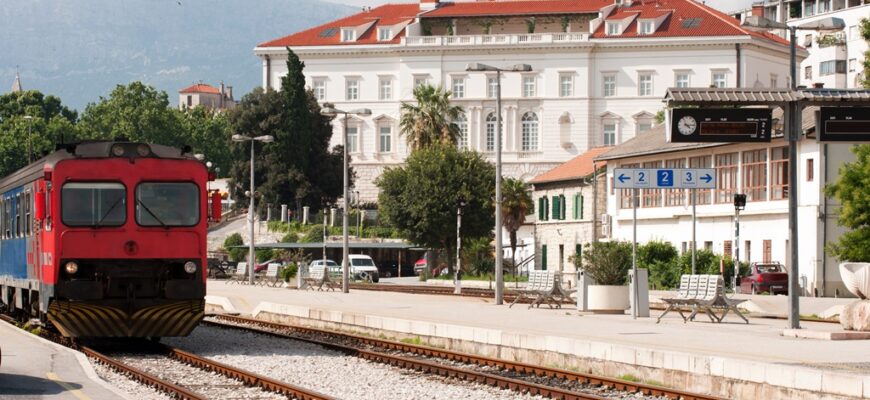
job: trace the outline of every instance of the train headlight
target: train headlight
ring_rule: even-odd
[[[71,275],[77,273],[79,267],[77,263],[73,261],[70,261],[65,264],[65,271],[69,274]]]
[[[148,156],[151,152],[149,147],[147,145],[143,144],[139,144],[136,148],[137,152],[139,156],[144,157]]]
[[[194,262],[190,261],[189,261],[184,264],[184,269],[186,273],[192,274],[196,272],[197,266]]]
[[[124,147],[119,144],[116,144],[111,147],[111,151],[114,156],[118,157],[123,156],[125,152]]]

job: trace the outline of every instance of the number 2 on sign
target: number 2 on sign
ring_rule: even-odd
[[[661,179],[664,184],[667,185],[670,183],[671,177],[671,172],[669,171],[662,171],[662,175]]]
[[[643,172],[639,172],[638,175],[639,176],[638,181],[642,183],[643,182],[645,181],[645,173]]]

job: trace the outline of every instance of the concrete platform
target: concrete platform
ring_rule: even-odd
[[[0,363],[0,399],[56,399],[83,400],[122,399],[127,397],[113,388],[107,383],[97,376],[86,357],[82,354],[22,331],[5,323],[0,323],[0,348],[2,348],[2,363]]]
[[[634,320],[628,315],[600,315],[582,314],[573,309],[527,309],[527,305],[497,306],[489,299],[363,291],[349,293],[304,291],[209,282],[207,302],[212,309],[250,314],[258,318],[337,328],[363,333],[399,338],[417,338],[428,344],[490,356],[587,371],[610,376],[630,374],[643,380],[731,398],[797,399],[870,397],[870,341],[815,341],[782,336],[786,321],[752,318],[748,326],[732,315],[722,324],[713,324],[701,317],[695,322],[686,323],[676,314],[666,316],[659,325],[654,322],[659,312],[653,312],[653,317]],[[803,327],[817,331],[839,331],[838,324],[804,322]]]

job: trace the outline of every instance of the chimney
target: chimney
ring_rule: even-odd
[[[227,86],[227,95],[228,99],[232,101],[234,100],[233,95],[233,87],[231,86]]]
[[[753,16],[764,17],[764,7],[763,3],[753,3],[751,11],[751,15]]]
[[[420,11],[422,12],[434,10],[440,6],[440,1],[438,0],[420,0]]]

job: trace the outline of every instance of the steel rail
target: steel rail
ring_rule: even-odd
[[[370,346],[409,353],[421,356],[436,358],[483,366],[488,366],[519,373],[578,382],[584,384],[603,386],[618,390],[647,395],[689,400],[712,400],[718,397],[655,386],[641,383],[518,362],[451,351],[399,342],[330,331],[302,326],[279,323],[232,315],[216,314],[215,319],[242,324],[248,324],[258,326],[265,329],[253,329],[259,332],[315,343],[351,354],[394,365],[420,366],[414,368],[426,372],[433,371],[445,376],[455,376],[513,390],[526,391],[558,399],[587,399],[600,397],[532,383],[516,379],[465,370],[460,368],[446,366],[435,363],[411,359],[305,338],[301,338],[269,330],[287,330],[353,340]],[[252,329],[247,327],[203,321],[203,323],[243,329]]]

